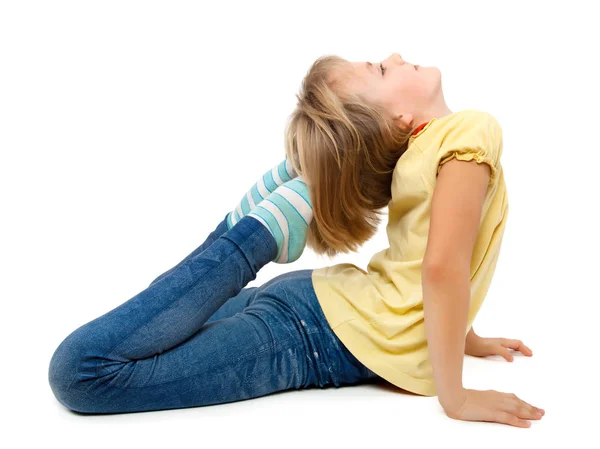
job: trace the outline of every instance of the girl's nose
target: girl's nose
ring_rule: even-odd
[[[390,57],[391,60],[393,60],[401,65],[405,63],[405,62],[399,53],[393,53]]]

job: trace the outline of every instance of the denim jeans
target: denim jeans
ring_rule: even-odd
[[[193,407],[250,399],[285,390],[351,385],[376,381],[380,378],[357,360],[336,336],[329,326],[312,287],[311,270],[292,271],[278,276],[258,287],[245,287],[263,266],[273,260],[277,253],[276,242],[266,227],[254,218],[245,216],[228,231],[225,217],[202,244],[177,265],[158,277],[144,290],[114,309],[78,328],[66,337],[56,349],[50,361],[48,376],[50,386],[58,401],[72,411],[89,414],[123,413]]]

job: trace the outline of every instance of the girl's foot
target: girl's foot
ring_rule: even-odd
[[[312,204],[310,200],[307,186],[301,177],[297,177],[280,186],[248,214],[265,225],[277,242],[278,252],[273,262],[284,264],[292,262],[298,259],[302,254],[306,244],[308,227],[313,217]]]
[[[227,215],[227,224],[229,230],[242,218],[248,214],[277,188],[293,178],[298,177],[290,161],[286,158],[279,164],[263,174],[263,175],[251,188],[244,196],[234,210]]]

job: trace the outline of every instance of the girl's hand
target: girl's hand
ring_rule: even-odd
[[[544,410],[530,405],[513,394],[499,392],[494,390],[488,390],[484,391],[463,389],[457,400],[451,405],[446,405],[444,409],[446,413],[450,418],[468,421],[478,421],[495,422],[520,427],[530,427],[529,419],[538,420],[545,414]]]
[[[483,357],[491,355],[499,355],[505,358],[507,361],[512,362],[514,358],[510,350],[520,351],[524,355],[530,357],[533,355],[531,349],[525,345],[520,340],[501,338],[483,338],[473,334],[471,334],[465,341],[465,354],[477,357]]]

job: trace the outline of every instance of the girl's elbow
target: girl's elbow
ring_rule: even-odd
[[[437,283],[456,282],[461,280],[469,281],[470,277],[470,264],[455,259],[453,260],[445,259],[447,260],[427,261],[423,261],[422,272],[422,278],[423,282],[432,282]]]

